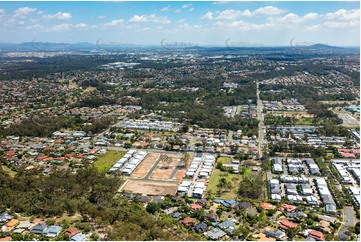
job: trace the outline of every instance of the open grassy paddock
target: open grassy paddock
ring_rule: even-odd
[[[126,151],[124,151],[108,150],[102,157],[101,155],[95,163],[94,161],[94,167],[99,171],[104,173],[108,171],[116,162],[126,154]]]
[[[213,196],[218,197],[217,194],[217,189],[218,191],[217,184],[219,183],[219,179],[224,177],[225,178],[232,183],[232,188],[230,191],[226,191],[221,194],[220,198],[223,199],[235,199],[237,195],[238,185],[239,182],[241,178],[241,175],[237,174],[230,174],[226,172],[224,172],[218,169],[215,169],[210,179],[209,184],[207,188],[207,191],[211,191]]]

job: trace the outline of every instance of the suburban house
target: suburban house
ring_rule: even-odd
[[[46,232],[47,226],[45,223],[42,223],[37,225],[29,232],[36,234],[44,234],[45,230]]]
[[[207,231],[208,227],[206,223],[202,222],[197,224],[191,229],[193,229],[198,233],[203,233]]]
[[[213,240],[218,240],[227,235],[226,234],[226,233],[220,229],[218,228],[213,228],[212,230],[207,232],[206,235],[208,237]]]
[[[44,233],[46,234],[46,237],[54,238],[57,237],[62,229],[62,227],[54,225],[50,226],[49,226]]]
[[[64,231],[64,234],[68,236],[70,238],[79,233],[80,232],[77,228],[71,227],[70,227]]]

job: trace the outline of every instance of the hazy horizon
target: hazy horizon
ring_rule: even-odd
[[[86,42],[94,44],[101,39],[102,44],[110,43],[121,46],[131,46],[160,45],[162,41],[169,44],[180,43],[186,47],[194,45],[201,46],[254,47],[285,46],[293,45],[304,46],[316,44],[321,44],[333,46],[352,47],[360,46],[360,15],[359,2],[305,2],[188,2],[183,2],[0,2],[0,43],[22,43],[35,41],[41,43],[77,43]]]

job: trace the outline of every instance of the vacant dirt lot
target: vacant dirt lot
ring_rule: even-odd
[[[185,175],[187,170],[183,169],[179,170],[178,170],[174,178],[174,179],[178,180],[182,180],[182,179]]]
[[[171,195],[175,195],[179,184],[173,183],[145,181],[143,181],[129,180],[122,190],[134,193],[144,194],[151,195],[165,195],[169,194]]]
[[[176,154],[166,153],[167,158],[165,158],[160,162],[158,166],[153,172],[150,178],[153,179],[173,179],[180,180],[183,176],[190,165],[191,162],[193,158],[193,155],[190,155],[187,167],[185,168],[180,169],[176,170],[179,163],[183,156],[183,154]]]
[[[151,168],[157,159],[158,159],[159,155],[160,154],[153,153],[149,153],[137,168],[131,175],[131,177],[138,178],[143,178]]]

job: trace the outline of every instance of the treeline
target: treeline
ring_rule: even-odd
[[[258,199],[262,197],[264,185],[264,180],[261,174],[255,176],[251,175],[243,176],[239,184],[239,188],[238,193],[241,198]]]
[[[82,80],[76,81],[81,87],[85,88],[89,87],[93,87],[100,91],[112,90],[116,89],[114,88],[116,87],[108,84],[107,85],[105,80],[103,81],[96,79],[85,79],[87,80]]]
[[[209,104],[198,104],[188,103],[188,105],[181,106],[179,105],[172,105],[171,108],[167,106],[167,113],[164,115],[173,118],[177,118],[181,122],[188,124],[195,125],[205,128],[226,129],[235,131],[241,129],[245,135],[258,135],[258,120],[254,118],[244,118],[237,114],[234,118],[224,116],[222,108]]]
[[[115,196],[117,190],[122,182],[117,176],[106,176],[99,173],[96,169],[90,168],[79,170],[75,175],[69,171],[56,171],[52,174],[48,176],[42,176],[39,171],[21,171],[13,178],[0,168],[0,210],[10,209],[19,213],[23,213],[29,216],[51,217],[63,215],[66,211],[70,216],[78,212],[82,215],[82,223],[86,224],[90,222],[94,222],[98,225],[108,227],[106,240],[180,240],[181,233],[176,229],[171,228],[171,223],[159,217],[156,218],[147,213],[142,205],[135,203],[130,203],[126,200]]]
[[[295,123],[296,122],[295,118],[287,116],[276,116],[268,114],[266,115],[265,116],[264,121],[265,125],[291,125]]]
[[[74,71],[85,70],[90,70],[107,63],[114,62],[119,60],[120,55],[116,56],[108,55],[109,56],[91,55],[62,55],[64,56],[59,56],[44,58],[32,58],[35,62],[18,62],[15,64],[3,65],[0,73],[0,80],[7,80],[28,79],[31,77],[44,77],[49,74],[56,72]],[[0,61],[7,61],[11,60],[15,61],[25,59],[20,57],[18,58],[1,58]]]
[[[5,127],[0,128],[0,135],[6,136],[11,135],[21,136],[38,137],[47,137],[51,136],[54,132],[63,128],[69,128],[81,125],[84,121],[81,119],[76,117],[54,116],[39,115],[39,116],[34,115],[27,119],[26,119],[17,124],[13,124],[8,128],[3,128]]]
[[[78,101],[75,105],[77,107],[84,107],[97,108],[104,105],[110,105],[117,104],[118,102],[115,98],[103,96],[101,95],[89,95],[85,97],[84,97]]]
[[[24,120],[17,124],[12,124],[9,128],[1,127],[0,130],[0,136],[6,136],[13,135],[17,136],[40,137],[51,137],[54,132],[63,129],[70,129],[74,131],[78,131],[81,130],[87,132],[97,133],[107,128],[109,124],[113,123],[116,119],[112,117],[106,117],[96,118],[89,120],[85,120],[78,117],[70,117],[62,115],[58,116],[50,116],[40,115],[38,116],[32,116],[28,119]],[[91,123],[91,125],[82,125],[85,123]]]
[[[333,94],[332,93],[319,95],[320,88],[309,86],[308,85],[306,89],[304,85],[296,85],[288,86],[281,84],[260,84],[260,89],[261,90],[260,96],[262,100],[277,101],[284,99],[290,98],[294,98],[298,99],[301,103],[307,100],[321,101],[325,101],[332,100],[330,101],[341,100],[354,100],[356,96],[350,91],[345,90],[341,93],[337,93]],[[269,92],[269,90],[282,90],[282,92],[273,93],[275,92]]]

